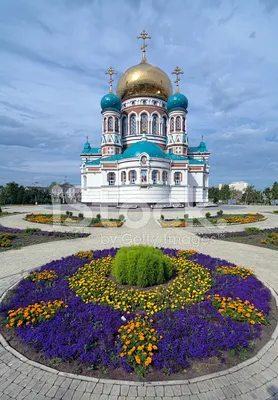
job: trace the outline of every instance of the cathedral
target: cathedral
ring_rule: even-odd
[[[112,90],[113,77],[116,73],[111,66],[105,74],[109,75],[110,91],[101,100],[102,127],[101,146],[94,149],[87,140],[81,153],[81,186],[82,202],[89,205],[98,204],[116,205],[129,204],[181,204],[185,206],[193,206],[208,202],[209,153],[203,140],[195,147],[190,147],[187,128],[188,98],[179,91],[180,74],[184,74],[178,66],[172,73],[176,76],[175,81],[176,88],[174,95],[171,82],[167,74],[161,69],[149,63],[146,58],[146,40],[151,38],[144,30],[138,38],[142,39],[142,59],[140,63],[131,67],[119,78],[115,95]]]

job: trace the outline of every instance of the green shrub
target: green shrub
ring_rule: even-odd
[[[164,215],[160,215],[162,216],[160,218],[163,222],[165,218],[164,219]]]
[[[273,212],[274,214],[278,214],[278,210],[274,210]]]
[[[0,213],[2,213],[2,208],[0,206]]]
[[[217,215],[220,216],[224,215],[223,214],[223,210],[219,210],[218,212],[217,210]]]
[[[96,218],[99,222],[101,219],[101,214],[97,214],[96,217]]]
[[[184,220],[188,220],[189,218],[189,214],[184,214]]]
[[[83,219],[84,218],[84,214],[83,213],[79,213],[78,216],[78,218]]]
[[[120,214],[118,218],[120,221],[124,221],[125,220],[125,216],[122,214]]]
[[[25,228],[23,232],[25,233],[23,234],[32,234],[32,233],[41,231],[41,229],[37,228]]]
[[[260,228],[252,227],[249,227],[245,228],[246,233],[247,232],[254,233],[260,233],[261,231],[261,229]]]
[[[205,216],[208,220],[211,216],[211,213],[209,212],[208,211],[205,215]]]
[[[68,211],[66,211],[66,215],[69,216],[70,214],[70,212]]]
[[[142,287],[148,287],[157,284],[161,284],[168,280],[172,275],[172,266],[170,261],[164,255],[161,250],[152,247],[141,245],[133,246],[128,248],[124,247],[117,252],[112,264],[112,275],[119,283]]]

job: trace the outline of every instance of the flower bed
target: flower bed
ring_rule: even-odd
[[[169,379],[169,374],[180,373],[180,378],[185,376],[183,371],[199,360],[204,364],[206,359],[218,358],[220,366],[228,358],[244,349],[248,349],[261,335],[271,321],[271,293],[254,275],[253,271],[236,266],[228,262],[191,251],[181,251],[170,249],[162,249],[164,254],[172,264],[175,275],[168,283],[145,289],[126,287],[115,282],[110,276],[112,261],[118,250],[113,248],[108,250],[89,252],[80,252],[76,255],[54,261],[41,267],[39,271],[33,272],[19,283],[7,296],[0,309],[3,326],[1,330],[6,336],[12,331],[17,339],[28,345],[33,351],[51,360],[60,360],[59,365],[78,362],[79,373],[93,375],[105,369],[107,377],[112,377],[115,370],[126,374],[133,373],[147,377],[158,373],[159,379]]]
[[[67,214],[28,214],[24,219],[29,222],[37,223],[50,224],[58,224],[75,225],[82,224],[82,226],[97,227],[121,227],[124,222],[124,218],[120,218],[114,219],[113,218],[107,219],[103,219],[100,215],[95,218],[84,218],[82,213],[77,216],[73,216],[71,212]]]
[[[274,250],[278,250],[278,228],[269,228],[265,229],[253,228],[247,228],[243,231],[235,232],[210,233],[204,233],[196,234],[200,237],[204,238],[217,239],[229,241],[233,241],[257,246],[262,247],[266,247]]]
[[[72,239],[86,237],[90,235],[86,233],[57,232],[53,232],[43,231],[39,229],[25,228],[27,229],[8,228],[0,225],[0,252],[3,251],[29,245],[37,244],[51,241],[55,241],[65,239]]]
[[[163,228],[170,227],[176,227],[199,226],[204,226],[230,224],[245,224],[259,222],[264,220],[267,218],[262,214],[257,213],[255,214],[250,213],[248,214],[241,214],[237,215],[229,214],[223,214],[219,213],[219,215],[214,216],[210,216],[210,213],[206,213],[209,215],[205,218],[204,217],[196,218],[188,218],[188,215],[184,218],[166,219],[162,216],[159,222]]]

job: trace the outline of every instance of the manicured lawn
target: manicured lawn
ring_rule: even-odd
[[[89,236],[89,234],[78,233],[62,232],[54,232],[42,231],[38,229],[34,229],[28,228],[24,230],[20,229],[12,228],[8,228],[0,225],[0,252],[6,251],[11,249],[15,249],[30,245],[38,244],[53,241],[68,239],[72,239]]]
[[[232,232],[212,233],[208,233],[198,234],[199,237],[203,237],[228,241],[241,243],[248,244],[256,246],[263,247],[275,250],[278,250],[278,228],[261,229],[257,228],[246,228],[246,230],[238,232]]]
[[[0,309],[2,321],[1,331],[12,345],[31,358],[62,370],[91,376],[124,379],[168,380],[191,377],[227,368],[250,356],[268,341],[275,326],[276,311],[270,291],[256,277],[253,271],[191,250],[185,251],[162,249],[162,255],[172,266],[172,275],[167,282],[142,289],[118,283],[111,275],[113,263],[118,249],[112,249],[84,252],[49,263],[29,275],[8,293]]]

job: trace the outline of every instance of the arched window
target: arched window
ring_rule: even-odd
[[[163,171],[162,175],[162,179],[163,185],[166,185],[168,182],[168,175],[167,171]]]
[[[127,135],[127,118],[125,115],[122,120],[122,135],[125,136]]]
[[[83,187],[86,188],[87,188],[87,177],[85,174],[83,177]]]
[[[109,172],[107,175],[107,180],[109,185],[115,185],[115,178],[116,176],[114,172]]]
[[[119,119],[117,118],[115,118],[115,131],[118,132],[119,132]]]
[[[176,119],[176,130],[181,130],[181,118],[179,115]]]
[[[130,119],[130,126],[131,130],[130,134],[132,135],[136,135],[136,116],[134,115],[132,115]]]
[[[103,123],[104,125],[103,128],[105,132],[107,129],[107,118],[104,118],[104,122]]]
[[[174,118],[172,117],[170,121],[170,130],[173,131],[174,129]]]
[[[175,185],[180,185],[181,181],[181,172],[175,172],[174,175],[174,179]]]
[[[146,133],[148,133],[148,115],[144,113],[141,116],[141,134]]]
[[[108,120],[108,131],[113,131],[113,121],[112,117],[109,117]]]
[[[182,118],[183,122],[182,128],[183,127],[182,129],[185,133],[186,129],[186,124],[184,116],[183,119]]]
[[[131,170],[129,173],[129,176],[130,184],[134,184],[136,183],[137,175],[135,170]]]
[[[164,115],[163,118],[162,131],[162,135],[165,136],[167,135],[167,119]]]
[[[121,173],[121,182],[124,186],[126,182],[126,173],[127,172],[123,171]]]
[[[152,123],[152,134],[154,135],[158,135],[158,117],[155,113],[153,116]]]
[[[158,183],[158,179],[159,175],[157,170],[153,170],[152,172],[152,176],[153,184],[157,184]]]

